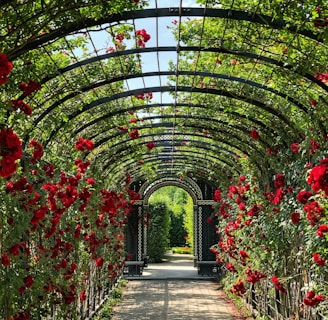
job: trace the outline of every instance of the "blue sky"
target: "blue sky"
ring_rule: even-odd
[[[176,46],[176,42],[173,37],[172,32],[166,27],[174,25],[171,22],[176,18],[172,17],[162,17],[164,18],[135,19],[136,29],[144,29],[151,35],[151,39],[146,43],[146,47],[167,46]],[[170,60],[176,63],[177,56],[175,52],[163,52],[158,54],[156,53],[141,54],[143,72],[156,71],[158,70],[158,60],[159,62],[161,71],[168,70],[168,64]],[[159,77],[145,77],[143,80],[139,78],[126,82],[127,86],[132,89],[155,86],[160,86]],[[97,49],[103,49],[98,54],[103,54],[106,47],[110,46],[108,34],[105,32],[89,32]],[[168,7],[180,7],[180,0],[150,0],[149,5],[145,8]],[[167,102],[172,101],[172,97],[167,94],[154,93],[153,102]],[[196,0],[182,0],[182,7],[199,7],[199,4],[196,4]],[[167,81],[166,77],[163,76],[161,85],[165,85]],[[131,41],[127,42],[128,48],[135,43]]]

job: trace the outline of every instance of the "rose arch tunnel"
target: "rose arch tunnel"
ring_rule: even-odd
[[[59,1],[1,0],[0,5],[0,78],[1,106],[0,161],[2,216],[0,222],[0,247],[1,261],[0,292],[1,306],[5,319],[26,314],[33,315],[49,306],[48,297],[56,296],[56,305],[76,304],[82,318],[86,303],[99,282],[115,280],[122,269],[125,251],[132,253],[136,268],[147,254],[146,227],[143,222],[150,195],[160,187],[170,185],[182,188],[190,194],[194,202],[195,260],[206,272],[206,262],[220,261],[233,271],[231,291],[241,296],[263,282],[276,293],[276,301],[287,300],[277,308],[277,312],[300,315],[299,304],[314,308],[325,304],[327,275],[325,263],[327,259],[326,170],[327,145],[328,21],[327,0],[284,1],[204,0]],[[88,274],[97,278],[85,279],[86,289],[78,279]],[[39,271],[48,268],[57,273],[52,277]],[[222,198],[214,200],[214,190],[221,190]],[[46,303],[32,303],[40,295]],[[39,293],[37,283],[47,283]],[[208,249],[213,244],[217,245],[215,254]],[[16,283],[9,282],[13,273],[17,279]],[[214,217],[213,224],[206,223],[208,217]],[[309,169],[320,167],[309,176]],[[269,288],[263,295],[271,297]],[[298,302],[288,304],[289,299]]]

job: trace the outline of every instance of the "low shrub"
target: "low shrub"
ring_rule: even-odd
[[[192,248],[186,247],[172,247],[171,249],[172,253],[185,254],[192,254]]]

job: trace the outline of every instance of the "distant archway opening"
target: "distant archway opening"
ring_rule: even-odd
[[[148,255],[149,210],[151,196],[158,190],[165,187],[173,187],[183,189],[188,193],[192,200],[192,220],[193,236],[192,245],[193,249],[194,265],[198,268],[199,274],[211,274],[212,266],[216,264],[215,254],[210,249],[213,244],[217,243],[219,237],[216,226],[218,221],[215,216],[213,196],[215,188],[206,180],[194,179],[186,177],[182,179],[175,177],[167,177],[168,176],[150,181],[135,181],[129,186],[132,190],[139,193],[141,198],[134,204],[134,210],[131,214],[128,225],[126,236],[126,247],[129,254],[129,260],[126,265],[132,265],[129,269],[129,273],[134,273],[141,274],[142,267],[138,270],[138,265],[141,266],[144,260]]]
[[[165,253],[179,254],[192,255],[194,246],[194,202],[188,191],[176,186],[166,186],[160,188],[153,192],[149,199],[148,212],[148,237],[147,242],[148,246],[147,251],[150,261],[158,262],[165,258]]]

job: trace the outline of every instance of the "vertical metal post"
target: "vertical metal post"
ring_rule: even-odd
[[[198,208],[198,261],[202,261],[203,259],[203,238],[202,240],[203,235],[202,230],[203,226],[202,225],[202,218],[203,220],[202,214],[203,209],[201,205],[199,205]]]
[[[194,253],[195,265],[198,258],[198,217],[198,210],[197,212],[198,207],[199,206],[195,205],[193,207],[193,219],[194,237],[193,241],[194,249]]]
[[[145,215],[148,214],[148,206],[144,206],[143,219],[143,233],[144,231],[143,240],[143,257],[144,259],[147,255],[147,240],[148,230],[148,226],[145,222]]]
[[[142,259],[142,250],[143,228],[143,213],[142,206],[139,206],[138,209],[138,233],[137,250],[137,261],[141,261]]]

